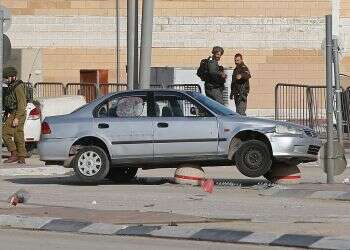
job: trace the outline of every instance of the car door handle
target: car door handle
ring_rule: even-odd
[[[109,128],[109,124],[104,123],[100,123],[99,125],[98,123],[98,128],[102,129]]]
[[[157,127],[162,128],[166,128],[170,125],[167,123],[159,123],[158,122]]]

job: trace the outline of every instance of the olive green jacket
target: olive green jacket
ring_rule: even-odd
[[[17,109],[11,112],[14,116],[16,118],[21,118],[26,116],[26,110],[27,102],[25,90],[23,83],[21,84],[19,84],[16,88],[15,86],[14,92],[16,97],[17,103]]]

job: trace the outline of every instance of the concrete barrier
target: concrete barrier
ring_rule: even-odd
[[[299,184],[301,180],[301,173],[298,167],[297,166],[293,166],[286,164],[280,163],[278,164],[273,164],[270,170],[267,174],[264,175],[265,178],[273,183],[280,184]]]
[[[180,184],[187,184],[195,186],[199,186],[201,181],[205,179],[205,175],[204,171],[200,166],[196,165],[189,164],[186,164],[179,166],[176,170],[174,175],[175,179],[175,183]]]

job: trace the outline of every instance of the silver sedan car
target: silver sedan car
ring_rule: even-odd
[[[98,182],[105,178],[120,182],[129,180],[135,176],[138,168],[146,169],[175,167],[181,164],[190,163],[198,164],[202,166],[212,166],[235,165],[242,174],[249,177],[265,176],[273,164],[283,162],[295,164],[306,162],[316,161],[321,142],[314,131],[309,128],[289,123],[241,116],[224,106],[197,92],[186,92],[171,90],[139,90],[133,91],[109,94],[90,103],[67,115],[47,117],[42,124],[42,135],[38,147],[41,160],[45,161],[47,165],[58,164],[73,168],[77,176],[84,182]]]

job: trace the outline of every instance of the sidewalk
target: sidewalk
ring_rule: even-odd
[[[119,225],[108,223],[95,223],[88,221],[83,221],[75,219],[65,219],[46,217],[33,217],[14,215],[0,215],[0,227],[37,230],[46,231],[101,235],[120,236],[148,237],[163,238],[182,240],[193,240],[232,243],[240,243],[258,245],[280,246],[287,247],[297,247],[313,249],[349,249],[350,243],[350,237],[338,237],[318,235],[302,234],[297,234],[261,232],[256,232],[249,230],[242,230],[219,228],[193,227],[177,226],[176,224],[162,225]]]
[[[0,176],[42,176],[63,175],[68,175],[73,172],[72,171],[71,169],[64,168],[60,166],[45,166],[45,164],[39,160],[39,156],[34,154],[31,158],[27,158],[26,160],[26,164],[19,164],[15,163],[11,164],[0,164]]]

